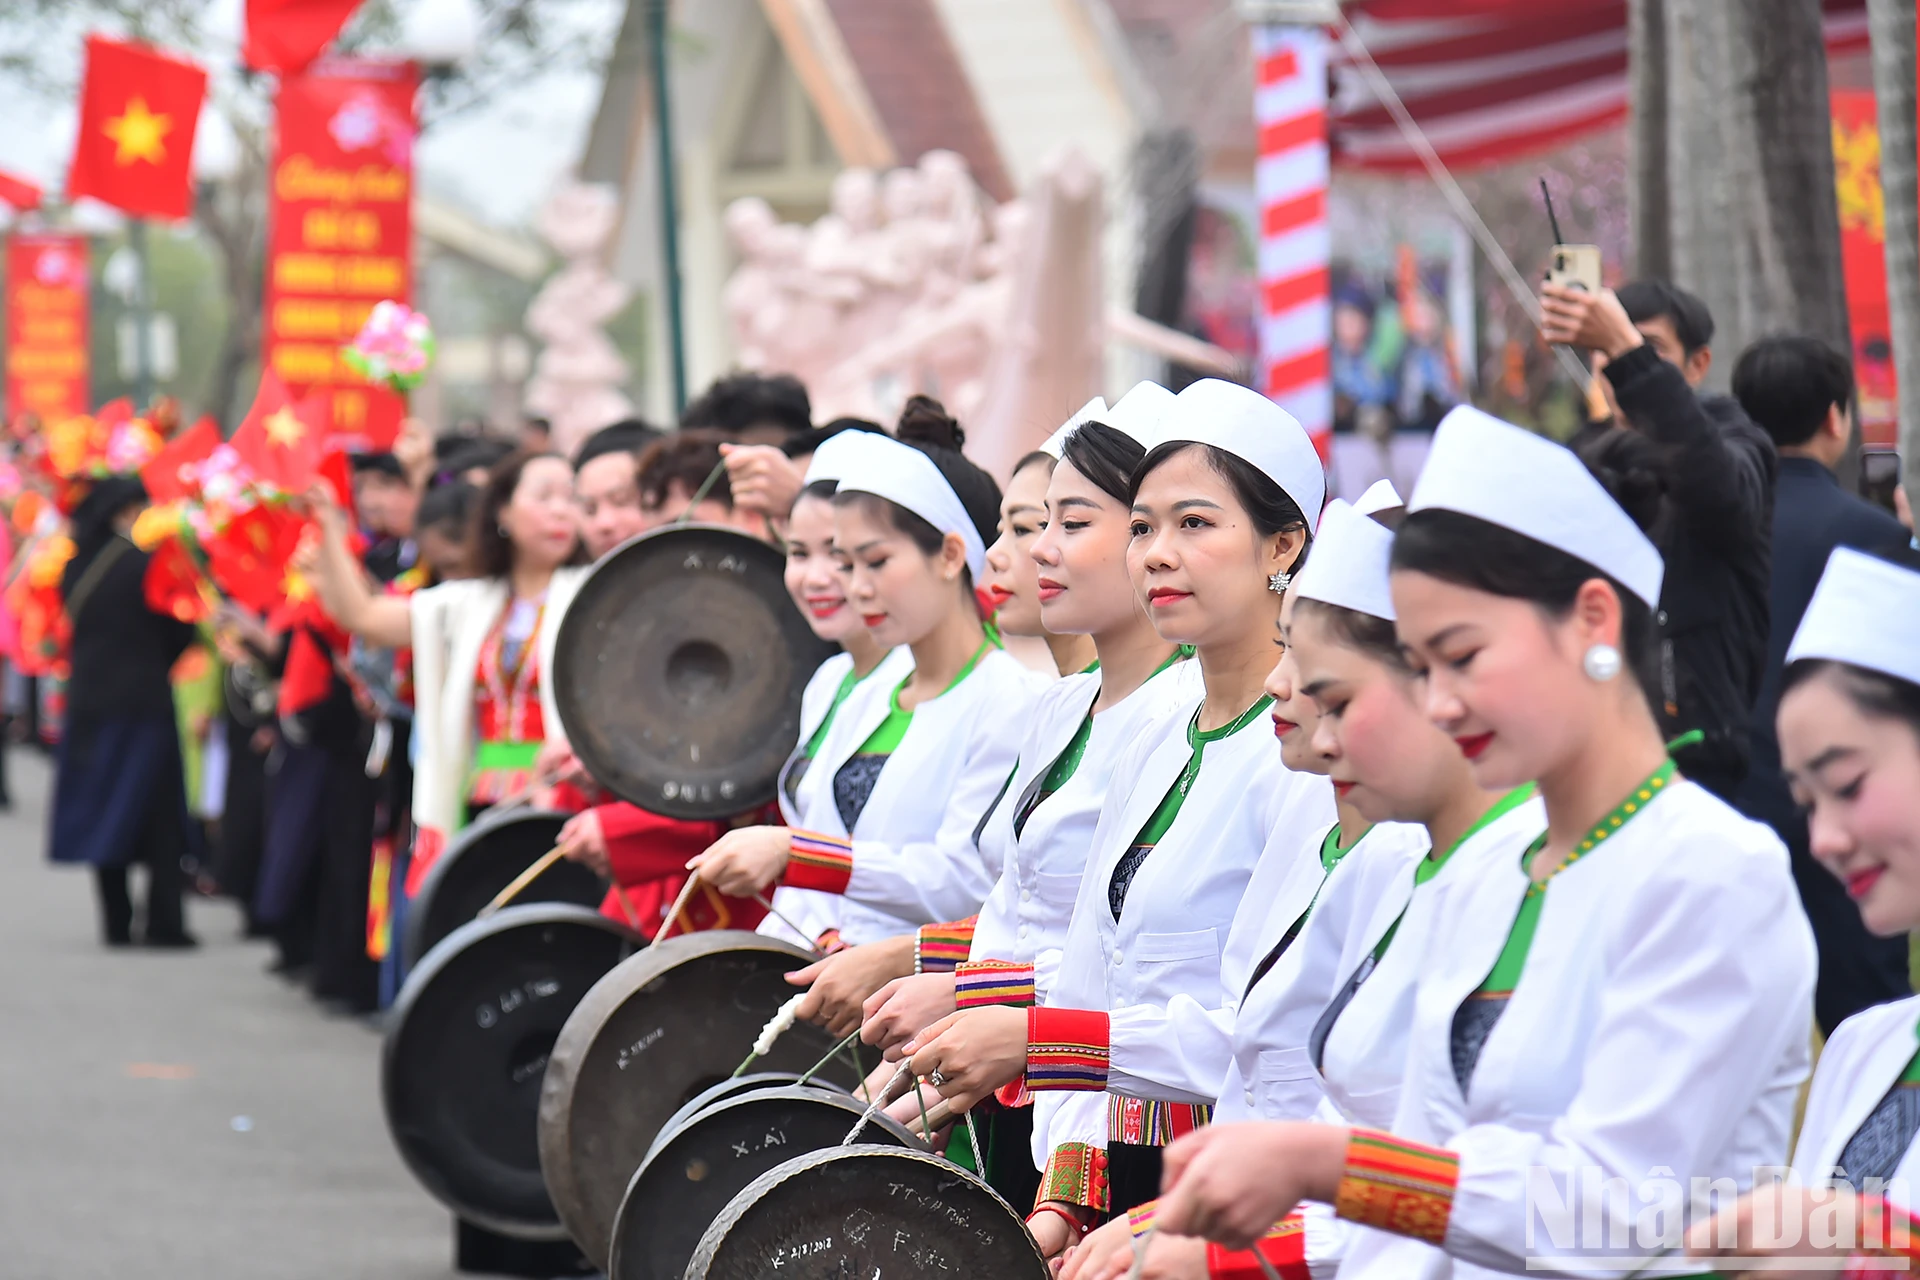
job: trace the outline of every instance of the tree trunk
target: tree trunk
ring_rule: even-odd
[[[1898,388],[1899,445],[1903,485],[1910,501],[1920,502],[1920,193],[1916,189],[1916,33],[1913,0],[1868,0],[1880,148],[1880,173],[1885,213],[1885,250],[1890,309],[1890,331]]]
[[[1722,388],[1737,356],[1752,340],[1771,331],[1812,333],[1847,348],[1849,340],[1834,184],[1830,116],[1819,0],[1751,0],[1732,6],[1721,0],[1664,0],[1668,93],[1669,192],[1673,208],[1674,281],[1705,298],[1716,320],[1714,385]]]
[[[1636,277],[1670,278],[1673,274],[1672,227],[1668,158],[1669,149],[1668,66],[1664,0],[1631,0],[1629,11],[1630,80],[1629,163],[1629,236],[1632,249],[1631,273]]]

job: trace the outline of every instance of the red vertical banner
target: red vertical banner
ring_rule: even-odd
[[[283,79],[278,96],[278,137],[271,178],[271,211],[266,279],[265,360],[296,397],[308,400],[303,418],[326,425],[333,440],[375,449],[389,448],[406,409],[402,395],[368,383],[344,364],[339,349],[356,335],[374,305],[385,298],[408,302],[411,295],[411,180],[417,74],[412,64],[345,60],[317,63],[308,73]]]
[[[87,240],[81,234],[15,234],[8,241],[6,279],[6,407],[9,418],[31,412],[45,420],[85,413],[89,408],[89,257]]]
[[[1843,265],[1862,440],[1867,444],[1894,447],[1897,433],[1897,407],[1884,242],[1885,224],[1875,95],[1870,90],[1837,90],[1831,94],[1833,146]]]

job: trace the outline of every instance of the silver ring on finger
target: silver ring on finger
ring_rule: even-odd
[[[933,1085],[936,1089],[942,1088],[948,1083],[948,1079],[943,1072],[936,1068],[927,1077],[929,1083]]]

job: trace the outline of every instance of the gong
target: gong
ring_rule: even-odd
[[[708,1226],[740,1191],[761,1175],[796,1156],[841,1144],[865,1112],[865,1104],[846,1094],[804,1085],[758,1089],[728,1098],[666,1132],[629,1183],[615,1219],[608,1280],[679,1280]],[[878,1112],[861,1131],[862,1142],[925,1149],[901,1124]]]
[[[765,1025],[797,991],[782,975],[813,962],[813,953],[774,938],[740,931],[714,931],[674,937],[634,956],[600,980],[574,1010],[554,1045],[539,1103],[539,1159],[554,1206],[576,1244],[597,1264],[608,1260],[612,1226],[624,1190],[663,1126],[684,1103],[735,1074]],[[837,1042],[818,1026],[800,1022],[779,1038],[771,1053],[751,1064],[761,1070],[804,1072],[827,1055]],[[819,1073],[850,1089],[863,1074],[837,1055]]]
[[[581,906],[547,903],[511,907],[458,928],[425,956],[406,981],[392,1011],[382,1052],[382,1095],[388,1126],[403,1159],[427,1190],[462,1218],[498,1233],[527,1239],[558,1239],[566,1236],[541,1180],[536,1111],[549,1052],[573,1008],[598,980],[644,942],[624,927]]]
[[[681,820],[724,818],[753,808],[774,798],[778,774],[798,738],[801,698],[807,680],[836,647],[817,637],[792,604],[783,583],[784,558],[773,546],[720,525],[687,525],[654,530],[624,544],[595,564],[581,585],[556,635],[553,677],[556,701],[570,745],[596,781],[626,801]]]
[[[665,1122],[649,1147],[647,1157],[651,1157],[665,1139],[695,1116],[726,1100],[761,1089],[782,1087],[799,1083],[801,1074],[792,1072],[750,1072],[745,1075],[726,1079],[701,1092],[682,1106]],[[836,1088],[830,1082],[817,1080],[808,1082],[818,1088]]]
[[[687,1280],[842,1280],[918,1280],[935,1275],[1000,1280],[1048,1280],[1050,1271],[1018,1214],[979,1178],[932,1153],[875,1144],[859,1144],[816,1151],[786,1161],[754,1180],[707,1226],[684,1274]]]
[[[553,847],[568,814],[546,811],[516,809],[497,814],[485,814],[455,837],[427,872],[416,895],[408,905],[402,940],[402,956],[408,965],[417,964],[441,939],[472,919],[520,874]],[[541,873],[514,898],[514,903],[559,902],[597,908],[606,893],[606,882],[582,863],[562,859]]]

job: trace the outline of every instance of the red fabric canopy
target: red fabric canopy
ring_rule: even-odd
[[[1348,8],[1355,29],[1445,163],[1460,169],[1510,160],[1625,120],[1628,103],[1627,0],[1365,0]],[[1336,45],[1333,58],[1333,96],[1330,131],[1335,166],[1387,171],[1419,170],[1420,160],[1342,49]],[[1829,54],[1862,50],[1868,46],[1865,0],[1825,0],[1825,28]]]

